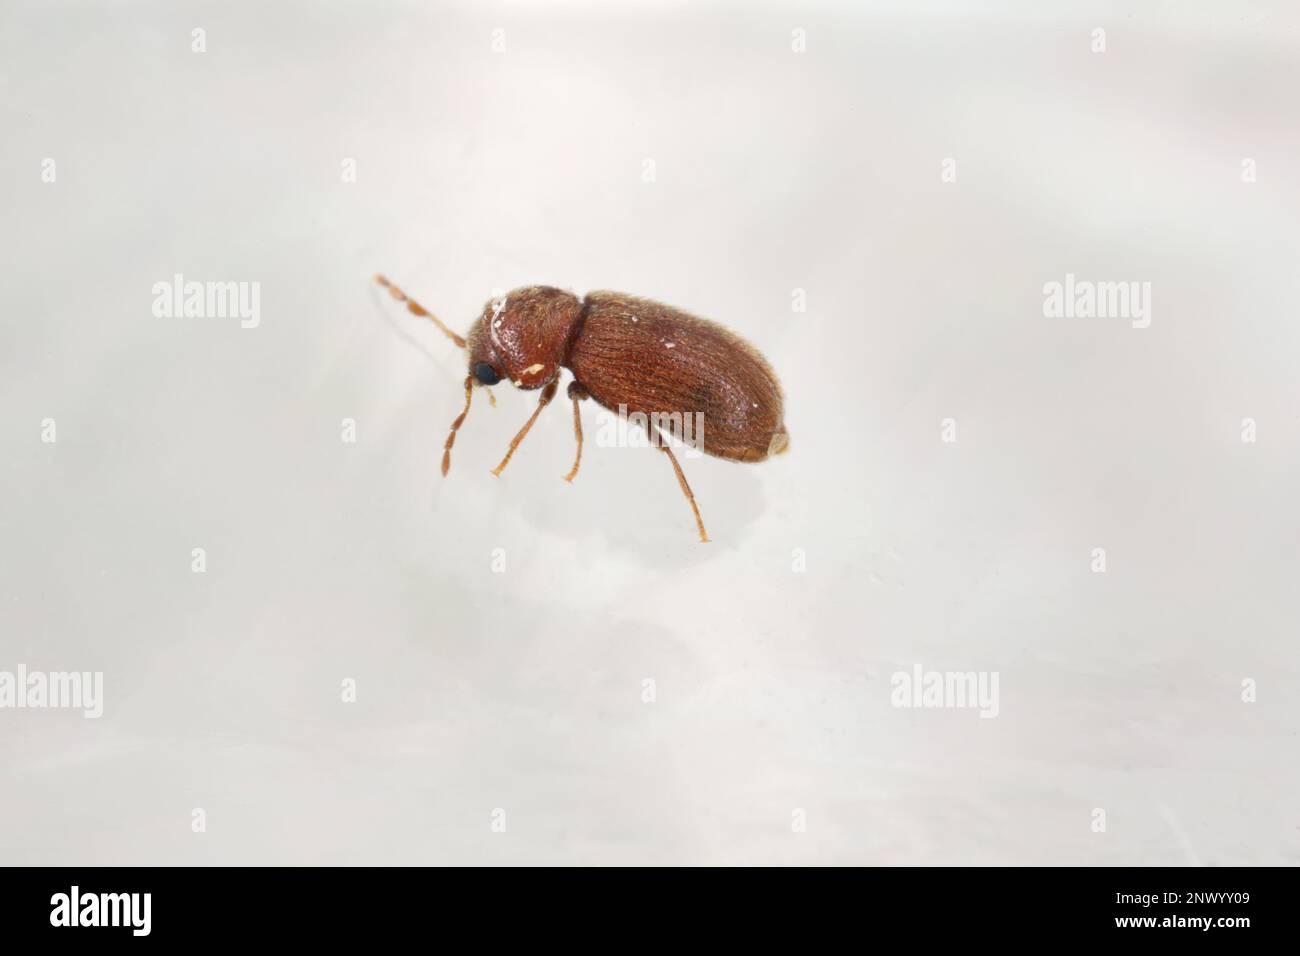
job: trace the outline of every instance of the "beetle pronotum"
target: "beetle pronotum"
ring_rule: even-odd
[[[783,422],[783,394],[774,372],[758,350],[723,326],[650,300],[612,292],[592,292],[581,300],[571,293],[549,286],[522,287],[487,303],[466,337],[462,337],[380,274],[374,279],[414,315],[428,318],[469,356],[464,408],[452,423],[444,448],[441,469],[447,475],[454,440],[469,411],[474,388],[509,380],[516,388],[541,391],[538,406],[513,439],[493,474],[499,476],[543,409],[555,397],[560,370],[567,367],[574,377],[566,392],[572,402],[577,453],[566,480],[571,482],[579,470],[583,440],[578,402],[589,397],[606,408],[654,422],[667,413],[697,413],[702,416],[704,453],[733,461],[757,462],[788,450],[789,438]],[[702,543],[709,541],[696,501],[682,470],[657,425],[646,424],[647,438],[668,456],[682,490],[692,509]]]

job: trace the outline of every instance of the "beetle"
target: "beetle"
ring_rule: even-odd
[[[474,389],[508,381],[521,390],[541,390],[537,407],[513,439],[493,474],[499,476],[540,414],[556,395],[560,370],[566,368],[574,375],[566,394],[572,402],[577,454],[566,480],[572,482],[579,470],[583,441],[579,403],[587,398],[632,420],[644,422],[649,443],[666,453],[692,510],[702,543],[709,541],[697,503],[680,466],[662,434],[661,424],[676,413],[697,416],[704,453],[732,461],[758,462],[787,451],[790,439],[784,424],[784,395],[774,371],[757,349],[725,327],[652,300],[613,292],[592,292],[580,300],[570,292],[550,286],[525,286],[487,303],[465,338],[459,335],[382,275],[374,279],[414,315],[427,318],[469,355],[464,408],[453,422],[443,450],[442,475],[448,474],[454,440],[469,411]]]

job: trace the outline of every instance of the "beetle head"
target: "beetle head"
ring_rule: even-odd
[[[571,293],[553,287],[533,286],[516,289],[504,296],[489,300],[467,336],[470,374],[481,384],[492,385],[504,379],[523,389],[536,389],[554,379],[567,356],[569,344],[582,309],[581,302]]]

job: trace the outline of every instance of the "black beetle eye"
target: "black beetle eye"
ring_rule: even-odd
[[[484,362],[476,363],[473,369],[473,374],[480,384],[489,386],[497,384],[500,380],[500,376],[496,370],[489,364]]]

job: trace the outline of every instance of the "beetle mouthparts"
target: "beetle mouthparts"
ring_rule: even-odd
[[[789,437],[787,431],[780,431],[773,434],[769,442],[768,451],[769,456],[782,454],[787,451],[789,444]]]

